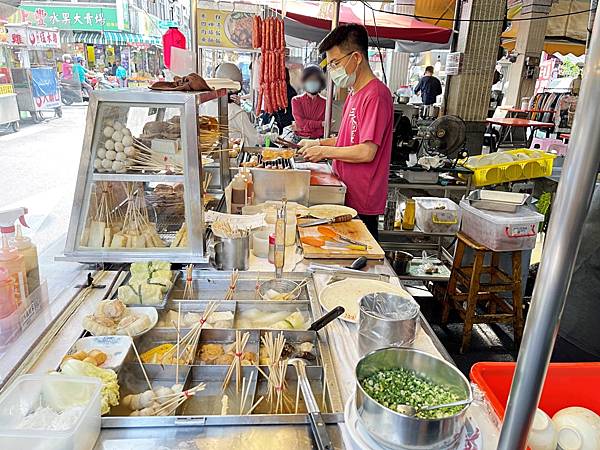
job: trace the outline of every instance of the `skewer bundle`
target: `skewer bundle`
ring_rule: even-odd
[[[261,339],[266,351],[269,361],[269,374],[267,375],[259,369],[268,381],[268,394],[267,399],[269,403],[271,411],[276,414],[284,412],[284,408],[291,409],[292,403],[287,392],[287,384],[285,378],[288,364],[286,360],[282,360],[281,357],[285,343],[284,335],[281,331],[276,338],[273,338],[273,332],[268,332]]]
[[[202,328],[210,316],[217,308],[220,302],[211,301],[207,306],[206,310],[204,311],[200,320],[194,324],[188,333],[180,340],[179,345],[173,347],[163,354],[163,359],[168,358],[173,355],[174,352],[178,352],[182,347],[184,352],[190,345],[192,349],[192,354],[194,354],[196,348],[199,340]],[[181,358],[181,354],[177,354],[177,359]]]
[[[134,155],[130,156],[128,163],[127,170],[131,172],[140,171],[138,172],[151,171],[165,171],[174,174],[183,174],[183,163],[168,155],[163,155],[159,154],[143,143],[143,141],[137,138],[133,138],[133,146],[137,151]]]
[[[222,390],[225,390],[229,384],[234,371],[235,371],[236,375],[236,392],[239,392],[239,387],[241,378],[242,360],[243,353],[249,339],[251,333],[246,332],[242,335],[240,331],[236,329],[235,351],[234,358],[230,365],[225,377],[222,387]],[[244,387],[242,387],[242,394],[244,390]]]
[[[290,292],[286,293],[282,296],[282,300],[288,300],[295,296],[297,292],[309,283],[309,278],[307,278],[303,280],[295,287]]]
[[[237,282],[239,278],[239,273],[238,269],[234,269],[232,272],[228,289],[225,295],[225,300],[232,300],[237,286]]]
[[[193,266],[192,264],[188,264],[186,268],[186,278],[184,291],[183,295],[183,299],[186,300],[192,300],[194,296],[193,279]]]
[[[111,182],[98,182],[97,187],[93,194],[95,201],[92,202],[93,207],[92,219],[90,222],[89,231],[82,236],[81,245],[96,248],[104,247],[106,248],[110,247],[113,234],[118,230],[119,220],[123,218],[119,210],[115,206],[115,202],[113,190],[113,186]],[[100,195],[98,197],[98,187],[100,191]]]

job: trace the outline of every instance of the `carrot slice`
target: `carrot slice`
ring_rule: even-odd
[[[316,247],[320,247],[324,245],[325,243],[326,242],[322,239],[312,236],[305,236],[301,238],[301,242],[308,245]]]
[[[320,225],[322,226],[317,226],[317,231],[321,234],[332,238],[336,238],[338,234],[336,231],[329,227]]]

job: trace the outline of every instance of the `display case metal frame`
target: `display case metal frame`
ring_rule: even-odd
[[[64,256],[59,259],[89,263],[110,262],[129,262],[143,260],[164,258],[168,251],[168,257],[171,262],[191,263],[207,263],[208,259],[205,254],[202,180],[203,172],[198,144],[199,132],[198,112],[200,104],[210,101],[217,101],[220,120],[227,120],[226,89],[204,92],[174,92],[154,91],[143,88],[137,89],[118,89],[94,92],[90,100],[87,116],[84,139]],[[129,181],[162,183],[167,182],[184,183],[185,221],[188,226],[188,246],[177,249],[166,248],[166,251],[159,248],[133,249],[80,248],[78,243],[88,215],[90,195],[92,184],[99,181]],[[95,173],[92,162],[94,135],[98,128],[96,123],[99,118],[99,108],[104,103],[128,106],[172,107],[181,109],[181,138],[184,157],[184,166],[183,175],[119,173]],[[228,165],[228,158],[221,158],[220,163]]]

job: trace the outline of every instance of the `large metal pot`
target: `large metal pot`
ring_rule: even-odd
[[[407,348],[389,347],[368,353],[357,364],[355,372],[357,382],[356,393],[356,404],[358,416],[371,436],[385,447],[415,450],[430,450],[454,448],[458,444],[465,425],[467,406],[456,415],[438,419],[422,419],[401,414],[379,404],[364,391],[359,381],[383,369],[405,368],[427,377],[434,382],[449,387],[461,398],[472,398],[471,388],[468,381],[460,371],[450,364],[425,352]]]

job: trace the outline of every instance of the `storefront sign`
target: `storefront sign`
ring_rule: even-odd
[[[60,48],[60,35],[58,30],[54,30],[32,27],[17,27],[7,26],[8,32],[8,44],[14,46],[26,46],[32,48]]]
[[[123,11],[122,22],[122,28],[119,28],[119,18],[117,12],[117,8],[113,6],[57,6],[45,3],[38,4],[29,4],[21,5],[19,9],[19,16],[16,20],[23,21],[27,21],[35,25],[56,28],[63,30],[92,31],[110,31],[129,30],[129,15]]]
[[[463,54],[459,52],[452,52],[447,54],[445,70],[446,75],[457,75],[461,72],[462,66]]]
[[[34,103],[37,110],[42,110],[55,108],[60,106],[60,95],[58,86],[56,70],[51,67],[36,67],[31,69],[32,90]]]
[[[243,48],[248,49],[252,48],[252,29],[253,25],[252,18],[254,14],[243,12],[230,12],[208,9],[198,9],[198,46],[204,47]]]

